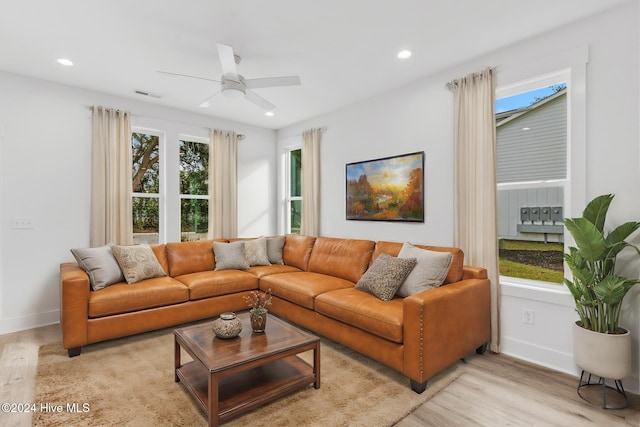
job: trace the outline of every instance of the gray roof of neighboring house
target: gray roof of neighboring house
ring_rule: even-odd
[[[565,87],[557,92],[538,101],[528,106],[495,114],[496,123],[496,127],[499,127],[523,115],[565,94],[566,94],[567,88]]]

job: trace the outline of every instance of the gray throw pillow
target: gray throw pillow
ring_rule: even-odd
[[[425,290],[434,288],[440,286],[444,281],[448,273],[453,258],[453,254],[449,252],[432,251],[418,248],[406,241],[398,255],[399,258],[417,258],[417,264],[396,293],[400,296],[405,297],[416,294]]]
[[[267,251],[269,260],[271,264],[277,264],[281,265],[284,264],[283,257],[283,249],[285,242],[285,236],[281,236],[277,237],[267,237]]]
[[[76,260],[79,267],[85,271],[89,277],[92,290],[96,291],[104,288],[112,284],[125,281],[125,279],[119,265],[112,252],[111,247],[114,245],[110,243],[104,246],[95,248],[82,248],[84,249],[75,248],[70,250]]]
[[[238,241],[230,243],[217,242],[213,242],[213,248],[215,259],[215,271],[234,269],[245,270],[250,267],[245,258],[244,251],[244,241]]]
[[[145,244],[130,246],[120,246],[114,245],[111,249],[121,269],[128,284],[133,284],[145,279],[167,276],[150,246]]]
[[[384,301],[390,301],[394,296],[401,285],[416,264],[416,258],[399,258],[393,257],[385,253],[381,253],[363,275],[355,286],[356,289],[362,290],[372,294]]]
[[[267,250],[267,240],[263,237],[252,240],[248,240],[244,241],[244,252],[245,258],[247,262],[250,266],[265,265],[271,265],[268,257]]]

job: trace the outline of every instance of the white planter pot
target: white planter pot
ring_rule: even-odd
[[[627,331],[623,334],[612,334],[598,333],[581,327],[577,321],[574,325],[573,344],[574,359],[577,365],[583,370],[587,372],[606,379],[620,380],[629,375],[631,368],[631,334]]]

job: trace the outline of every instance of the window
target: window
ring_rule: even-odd
[[[564,227],[562,223],[566,194],[569,187],[568,170],[568,107],[568,84],[561,79],[551,83],[544,81],[545,85],[496,100],[496,124],[498,199],[499,261],[501,275],[544,282],[561,283],[563,279]]]
[[[133,242],[153,244],[207,239],[209,230],[209,185],[210,151],[209,130],[198,126],[190,126],[179,123],[165,122],[150,118],[138,117],[132,132],[132,164]]]
[[[302,202],[301,185],[302,171],[301,158],[302,154],[300,148],[288,150],[287,157],[287,179],[288,183],[287,188],[286,204],[287,220],[287,233],[300,234]]]
[[[207,238],[209,219],[208,211],[209,207],[209,142],[179,140],[180,173],[180,197],[181,241],[201,240]]]
[[[134,243],[141,243],[156,244],[160,242],[160,178],[160,138],[159,134],[133,132],[132,137],[132,185],[133,225]]]

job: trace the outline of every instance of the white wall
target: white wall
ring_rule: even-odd
[[[445,87],[445,82],[489,66],[496,68],[496,83],[498,87],[565,67],[589,60],[587,65],[575,70],[577,80],[583,82],[575,96],[572,114],[586,117],[572,129],[571,165],[572,189],[566,205],[566,216],[579,216],[587,201],[601,193],[616,193],[616,198],[609,214],[611,224],[640,219],[640,176],[639,39],[640,15],[637,2],[630,2],[623,7],[511,46],[393,91],[278,131],[279,142],[292,137],[311,127],[328,126],[322,141],[322,167],[321,234],[326,235],[437,244],[453,244],[453,140],[453,96]],[[562,286],[549,289],[501,282],[501,339],[503,352],[572,374],[578,373],[572,357],[572,322],[577,319],[571,298]],[[424,224],[405,224],[345,221],[345,163],[420,150],[426,153],[425,181],[426,219]],[[640,388],[639,372],[640,334],[640,285],[626,297],[621,324],[632,330],[634,347],[633,373],[625,382],[625,387],[637,393]],[[522,323],[523,308],[534,309],[534,325]],[[637,260],[622,269],[628,274],[638,278],[640,264]],[[640,244],[640,236],[636,235],[632,242]],[[586,99],[586,104],[578,105],[581,97]]]
[[[409,240],[415,243],[451,245],[453,232],[453,195],[452,191],[453,171],[451,167],[453,160],[453,148],[451,140],[453,117],[449,113],[453,107],[451,95],[445,88],[446,78],[441,76],[417,84],[400,88],[392,92],[278,131],[279,147],[286,141],[299,136],[306,128],[327,126],[321,141],[321,234],[326,236],[362,238],[376,240]],[[425,223],[399,223],[345,220],[345,167],[347,163],[409,153],[418,151],[425,151]]]
[[[69,251],[71,247],[86,247],[89,243],[90,169],[91,117],[89,106],[94,104],[131,110],[133,124],[164,130],[169,137],[182,133],[207,135],[206,128],[213,127],[235,131],[246,135],[239,148],[239,233],[243,236],[276,233],[275,181],[276,147],[276,131],[161,107],[150,104],[56,84],[6,73],[0,73],[0,152],[2,156],[0,167],[0,192],[2,207],[0,226],[0,334],[29,328],[59,321],[59,263],[74,260]],[[27,230],[12,229],[12,218],[30,217],[34,228]]]

